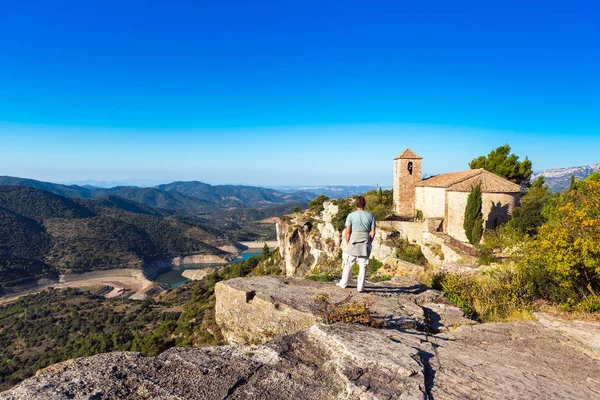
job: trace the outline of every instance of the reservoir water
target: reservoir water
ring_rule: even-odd
[[[219,266],[225,265],[224,264],[206,263],[200,264],[188,264],[174,267],[170,270],[157,276],[154,281],[159,283],[166,284],[172,287],[178,286],[189,282],[190,280],[182,275],[184,271],[188,270]],[[262,249],[246,249],[241,255],[242,258],[231,262],[236,262],[245,260],[253,256],[261,255]]]

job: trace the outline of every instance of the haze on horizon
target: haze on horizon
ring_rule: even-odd
[[[555,5],[544,2],[434,2],[426,4],[382,2],[375,5],[362,2],[246,3],[241,1],[151,4],[139,1],[108,1],[94,5],[76,1],[28,1],[3,3],[0,18],[0,100],[0,174],[58,182],[89,180],[157,182],[197,180],[213,184],[290,185],[392,185],[392,159],[408,146],[424,158],[423,167],[426,175],[466,169],[469,160],[507,142],[519,157],[529,156],[536,172],[548,168],[586,165],[600,162],[600,24],[600,5],[591,1]]]

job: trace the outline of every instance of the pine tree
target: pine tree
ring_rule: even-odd
[[[483,230],[482,201],[481,186],[479,185],[473,187],[468,197],[465,210],[463,227],[469,243],[474,244],[478,244],[481,239]]]

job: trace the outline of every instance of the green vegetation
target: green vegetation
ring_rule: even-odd
[[[332,219],[332,224],[337,231],[342,231],[345,229],[345,225],[347,217],[351,212],[355,211],[355,205],[353,199],[339,199],[333,201],[333,204],[338,206],[338,211],[336,215]]]
[[[526,233],[532,236],[536,235],[539,228],[546,222],[546,218],[543,214],[543,210],[549,200],[551,195],[548,187],[544,185],[544,177],[540,177],[534,181],[526,193],[521,199],[520,204],[513,212],[512,218],[509,222],[510,226],[518,230],[524,234]]]
[[[509,268],[502,267],[494,269],[481,275],[458,273],[441,273],[435,276],[431,283],[432,287],[445,292],[448,299],[461,308],[470,317],[482,322],[505,321],[527,318],[526,310],[531,304],[531,299],[527,283],[522,275],[514,272]]]
[[[220,231],[208,226],[205,219],[189,215],[166,214],[147,206],[113,196],[88,200],[74,200],[34,188],[15,186],[0,186],[0,285],[9,286],[22,283],[30,279],[55,276],[59,272],[79,272],[115,268],[138,268],[154,260],[192,254],[219,254],[224,253],[217,248],[222,242]]]
[[[374,318],[371,311],[374,299],[366,301],[352,301],[352,295],[350,295],[340,302],[334,303],[330,302],[329,295],[322,293],[315,297],[314,301],[319,316],[325,324],[342,323],[352,323],[370,326],[379,328],[383,326],[383,321]]]
[[[490,269],[482,275],[440,274],[433,277],[433,284],[445,291],[448,298],[482,321],[508,320],[527,317],[528,311],[534,309],[539,302],[545,302],[571,312],[599,312],[600,305],[600,181],[593,178],[577,182],[572,190],[551,196],[537,183],[533,184],[531,199],[525,202],[519,218],[525,221],[537,221],[540,214],[545,218],[539,227],[532,229],[536,225],[509,224],[487,232],[482,246],[490,260],[505,262]],[[528,201],[534,202],[534,195],[538,204],[534,207],[528,206]],[[502,253],[502,258],[495,257]]]
[[[493,150],[487,156],[481,156],[473,159],[469,164],[471,169],[483,168],[488,171],[500,176],[512,182],[519,184],[527,185],[533,172],[531,162],[526,156],[523,161],[519,161],[519,157],[514,154],[510,153],[511,149],[508,143]]]
[[[380,187],[377,191],[373,190],[369,191],[363,195],[366,201],[366,206],[365,210],[371,213],[375,216],[376,220],[382,220],[386,218],[393,213],[393,194],[392,190],[382,190]]]
[[[482,186],[478,185],[473,187],[468,197],[465,210],[463,227],[469,243],[474,244],[478,244],[481,240],[483,232],[482,198],[481,187]]]
[[[323,207],[324,202],[329,200],[329,197],[326,196],[321,194],[321,195],[317,196],[315,199],[310,202],[308,207],[309,211],[315,215],[319,215],[324,209],[324,205]]]
[[[427,266],[427,260],[423,254],[419,245],[415,243],[411,243],[408,239],[401,236],[400,232],[395,232],[387,238],[386,244],[391,247],[396,248],[395,257],[411,263],[423,266]]]
[[[140,302],[123,299],[105,299],[92,293],[70,288],[62,290],[47,290],[35,295],[26,296],[11,304],[0,308],[0,392],[33,375],[39,369],[54,363],[77,357],[112,351],[138,351],[145,355],[155,355],[173,346],[190,346],[224,344],[214,317],[214,287],[217,282],[236,277],[279,273],[279,252],[263,251],[263,255],[228,265],[201,281],[174,288]]]
[[[335,278],[336,277],[329,275],[321,274],[319,275],[307,275],[305,278],[305,279],[314,281],[323,282],[329,282],[334,280]]]
[[[194,218],[205,227],[209,227],[219,232],[223,236],[232,241],[276,240],[276,233],[274,224],[260,222],[263,220],[275,216],[282,216],[295,210],[304,207],[306,203],[288,203],[259,208],[242,208],[224,211],[220,211]]]

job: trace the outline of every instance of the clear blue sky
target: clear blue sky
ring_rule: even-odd
[[[212,183],[281,184],[370,184],[391,185],[392,159],[408,145],[424,158],[424,173],[431,174],[466,169],[469,160],[507,142],[518,156],[530,156],[536,169],[600,163],[600,4],[596,1],[452,1],[163,1],[0,1],[0,174],[58,181],[90,179],[120,180],[134,178],[162,180],[200,180]]]

